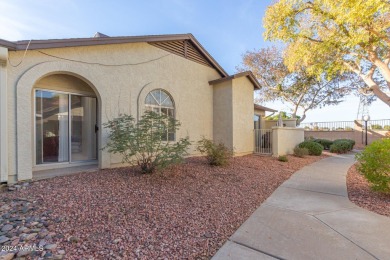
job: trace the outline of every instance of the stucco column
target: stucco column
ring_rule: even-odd
[[[6,48],[0,47],[0,182],[8,182],[8,151],[7,130],[7,71],[7,65],[8,49]]]

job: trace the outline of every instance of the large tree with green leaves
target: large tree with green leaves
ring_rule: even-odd
[[[257,94],[256,101],[261,103],[271,101],[281,101],[288,104],[292,107],[292,117],[297,119],[297,124],[305,120],[307,111],[330,105],[335,105],[339,104],[344,96],[350,93],[350,88],[346,87],[346,75],[343,83],[337,75],[333,80],[328,80],[323,76],[320,78],[308,74],[302,66],[291,73],[284,63],[283,52],[275,47],[261,49],[257,51],[249,51],[244,54],[242,64],[236,68],[240,71],[251,70],[259,81],[262,87]],[[298,110],[300,110],[302,116],[297,116]]]
[[[285,62],[290,70],[294,70],[298,67],[305,66],[309,74],[320,77],[325,74],[330,78],[338,74],[352,72],[359,76],[364,83],[363,93],[373,93],[381,100],[390,106],[390,96],[385,92],[390,90],[390,2],[386,0],[280,0],[269,7],[264,18],[265,38],[269,40],[280,40],[288,44]]]

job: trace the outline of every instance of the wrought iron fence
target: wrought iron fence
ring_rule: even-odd
[[[303,128],[308,131],[352,131],[365,125],[365,122],[361,120],[354,121],[344,121],[322,122],[318,122],[302,123],[298,126]],[[367,122],[367,128],[371,130],[385,130],[390,131],[390,119],[382,119],[378,120],[371,120]]]
[[[305,123],[301,123],[299,127],[301,127],[305,129],[305,130],[316,131],[350,131],[354,129],[355,125],[354,121],[335,121],[333,122],[317,122]]]
[[[272,130],[270,129],[255,129],[254,132],[255,152],[255,153],[260,154],[272,155]]]
[[[383,130],[390,131],[390,119],[383,119],[379,120],[371,120],[367,122],[367,128],[373,130]],[[359,121],[359,123],[361,123],[364,127],[364,121]]]

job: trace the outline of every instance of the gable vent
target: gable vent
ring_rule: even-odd
[[[153,42],[149,42],[149,44],[172,53],[193,61],[207,66],[212,67],[212,65],[208,61],[193,45],[190,41],[186,40],[183,40],[179,41],[173,41]]]

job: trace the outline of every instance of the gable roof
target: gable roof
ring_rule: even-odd
[[[247,77],[252,83],[255,87],[256,88],[260,89],[261,87],[260,83],[257,80],[251,71],[244,71],[246,72],[242,72],[229,76],[214,80],[210,81],[209,82],[210,85],[218,84],[219,83],[237,78],[243,77]]]
[[[70,47],[99,45],[144,42],[151,43],[179,41],[188,41],[194,49],[202,58],[198,62],[208,63],[212,67],[216,69],[222,77],[228,77],[228,74],[203,47],[192,34],[182,34],[160,35],[136,36],[112,37],[106,37],[102,33],[97,33],[98,37],[86,38],[57,39],[39,40],[25,40],[12,42],[0,39],[0,46],[6,47],[10,50],[24,50],[28,47],[29,50]],[[198,57],[194,57],[195,60]]]

